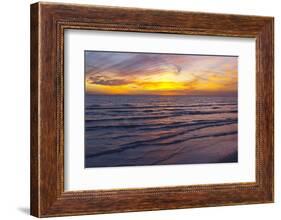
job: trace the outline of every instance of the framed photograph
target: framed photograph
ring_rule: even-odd
[[[273,39],[274,19],[270,17],[153,10],[129,8],[100,7],[85,5],[38,3],[31,5],[31,215],[41,217],[185,208],[273,202],[274,194],[274,104]]]

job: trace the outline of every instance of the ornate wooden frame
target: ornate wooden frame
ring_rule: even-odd
[[[274,146],[274,105],[273,38],[274,18],[268,17],[200,13],[176,11],[168,11],[126,8],[98,7],[83,5],[36,3],[31,6],[31,214],[39,217],[73,215],[164,209],[261,203],[273,202],[274,166]],[[251,37],[256,39],[256,182],[251,183],[218,184],[152,188],[93,191],[64,191],[64,98],[64,72],[63,68],[64,29],[110,30],[115,31],[168,33],[173,34],[202,35],[241,37]]]

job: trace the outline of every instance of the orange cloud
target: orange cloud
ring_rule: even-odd
[[[86,91],[90,93],[114,95],[112,94],[127,95],[149,94],[154,95],[177,95],[212,94],[237,93],[237,57],[211,56],[180,55],[158,54],[119,53],[105,52],[91,52],[89,58],[86,57],[86,79]]]

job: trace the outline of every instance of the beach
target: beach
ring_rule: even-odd
[[[238,134],[237,121],[238,114],[237,105],[237,97],[195,96],[166,96],[148,95],[144,96],[140,95],[101,95],[85,94],[85,167],[106,167],[129,166],[158,165],[185,164],[226,163],[238,162],[238,145],[237,138]]]

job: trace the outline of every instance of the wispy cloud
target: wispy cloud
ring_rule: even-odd
[[[194,94],[199,91],[212,92],[237,92],[237,57],[223,56],[205,56],[187,55],[165,54],[139,53],[100,52],[98,51],[87,51],[85,55],[86,85],[86,92],[108,94],[171,94],[171,90],[175,94]]]

